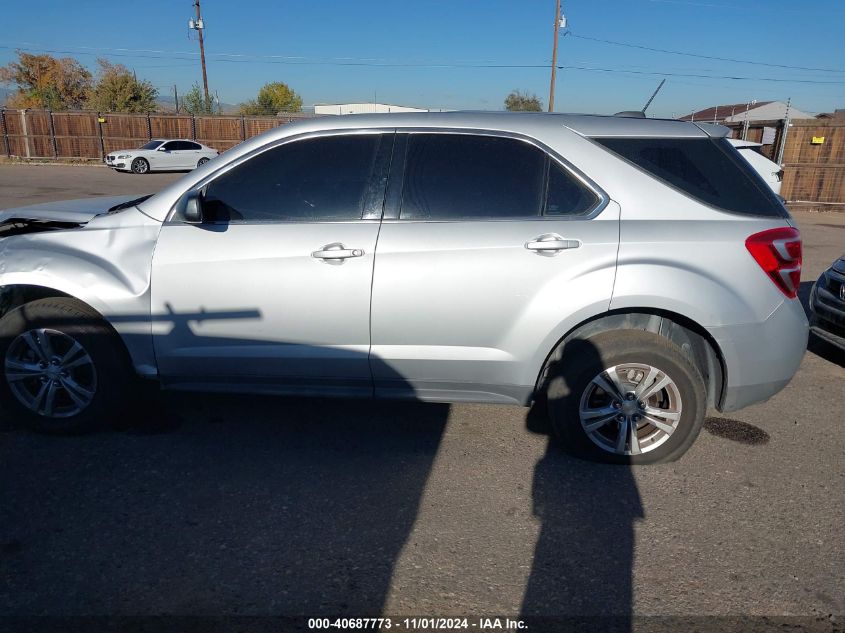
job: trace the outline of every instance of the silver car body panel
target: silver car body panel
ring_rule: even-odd
[[[612,294],[618,239],[619,206],[612,202],[595,219],[479,222],[414,222],[386,219],[381,229],[373,279],[372,310],[372,364],[377,394],[439,400],[471,399],[525,403],[530,400],[540,368],[553,345],[578,323],[608,310]],[[580,242],[580,246],[549,257],[525,249],[525,243],[549,233]]]
[[[133,206],[118,213],[97,215],[80,229],[39,232],[0,239],[0,286],[26,285],[47,288],[79,299],[104,315],[124,340],[136,371],[143,376],[155,376],[157,372],[151,334],[150,297],[150,266],[161,224]],[[112,198],[87,199],[89,208],[100,209],[101,213],[116,203]],[[26,217],[34,219],[40,215],[31,209]],[[48,218],[53,219],[56,215],[49,212]]]
[[[21,284],[45,286],[79,298],[105,315],[125,340],[137,370],[144,375],[160,375],[166,387],[280,393],[370,394],[450,401],[529,402],[547,355],[572,328],[612,310],[673,313],[704,328],[720,349],[725,377],[723,407],[728,411],[768,397],[782,387],[795,371],[806,343],[807,325],[798,301],[785,299],[743,246],[749,234],[788,224],[788,220],[726,213],[692,200],[589,140],[597,135],[700,138],[725,136],[726,128],[675,121],[570,115],[483,113],[411,113],[318,118],[287,125],[246,141],[126,211],[87,219],[85,228],[15,236],[0,240],[0,285]],[[602,201],[590,216],[470,222],[418,222],[397,220],[260,225],[197,226],[169,220],[182,195],[258,152],[277,144],[323,134],[394,132],[498,133],[536,143],[593,181]],[[525,248],[526,243],[546,233],[577,242],[579,246],[547,258]],[[364,252],[338,266],[315,260],[310,253],[333,242]]]
[[[370,339],[370,289],[379,221],[309,223],[231,224],[222,231],[186,224],[168,223],[162,228],[153,263],[152,313],[164,316],[154,324],[154,335],[159,371],[165,383],[227,382],[254,378],[303,381],[310,378],[334,386],[356,386],[372,390],[368,358]],[[311,256],[313,252],[336,242],[363,254],[335,265]]]

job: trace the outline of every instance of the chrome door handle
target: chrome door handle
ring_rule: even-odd
[[[547,256],[554,255],[563,250],[579,248],[581,244],[580,240],[566,239],[557,234],[544,234],[531,241],[525,243],[525,248],[538,254]]]
[[[343,243],[332,243],[322,247],[321,249],[311,253],[312,257],[322,259],[328,263],[341,263],[346,259],[354,257],[360,257],[364,255],[364,251],[360,249],[347,249]]]

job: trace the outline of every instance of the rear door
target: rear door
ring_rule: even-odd
[[[190,141],[181,141],[182,147],[182,157],[179,159],[182,161],[184,168],[191,169],[195,168],[199,160],[202,156],[202,146],[197,143]]]
[[[374,273],[372,303],[372,363],[377,395],[408,395],[435,400],[521,401],[532,388],[537,375],[536,359],[553,329],[587,305],[596,304],[606,309],[611,297],[618,239],[618,206],[608,202],[602,192],[569,165],[529,140],[490,134],[416,132],[397,136],[384,220],[380,231]]]
[[[166,170],[181,169],[180,158],[179,141],[168,141],[158,148],[151,160],[155,160],[154,168]]]
[[[198,156],[199,145],[189,141],[180,140],[172,142],[174,147],[171,152],[172,160],[173,169],[187,169],[196,167],[196,163]]]

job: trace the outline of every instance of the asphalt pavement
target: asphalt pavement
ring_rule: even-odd
[[[634,468],[601,466],[569,458],[551,445],[542,416],[522,407],[455,405],[169,394],[107,430],[83,437],[43,437],[20,429],[8,418],[0,422],[0,618],[16,615],[348,615],[439,615],[798,616],[797,624],[841,628],[845,611],[845,458],[845,354],[814,339],[793,382],[771,400],[726,417],[713,413],[698,441],[682,459],[669,465]],[[127,175],[101,167],[0,165],[0,208],[56,199],[155,191],[180,175]],[[795,213],[804,238],[803,295],[822,270],[845,251],[845,214]]]

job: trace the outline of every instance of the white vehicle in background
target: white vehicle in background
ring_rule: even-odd
[[[218,151],[194,141],[183,139],[170,140],[166,139],[154,139],[136,149],[122,149],[109,153],[105,158],[106,165],[120,171],[130,171],[137,174],[143,174],[152,171],[166,171],[191,170],[204,164],[218,155]]]
[[[783,174],[783,170],[780,165],[766,157],[761,152],[762,144],[754,142],[738,139],[729,139],[729,141],[772,189],[778,195],[780,195],[781,186]]]

